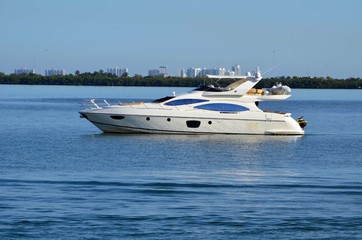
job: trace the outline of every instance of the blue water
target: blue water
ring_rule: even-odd
[[[362,92],[357,90],[294,90],[292,99],[281,102],[260,104],[260,108],[291,112],[295,118],[302,116],[309,121],[305,136],[251,136],[213,135],[190,136],[164,135],[129,135],[103,134],[86,120],[79,118],[80,104],[91,98],[126,101],[152,99],[190,90],[186,88],[97,87],[23,86],[0,85],[0,239],[362,239]]]

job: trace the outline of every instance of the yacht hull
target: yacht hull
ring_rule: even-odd
[[[83,117],[87,119],[102,131],[106,133],[148,133],[171,134],[239,134],[278,135],[303,135],[304,131],[292,117],[281,114],[258,112],[236,113],[216,113],[212,112],[208,113],[204,111],[198,113],[194,112],[191,117],[184,112],[180,111],[168,111],[166,116],[163,109],[162,114],[157,114],[157,110],[152,114],[143,113],[138,111],[138,113],[110,111],[96,110],[85,110],[80,112]]]

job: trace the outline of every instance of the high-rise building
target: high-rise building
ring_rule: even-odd
[[[51,69],[45,70],[45,75],[48,76],[54,76],[59,75],[63,76],[65,75],[65,71],[64,69],[60,70],[54,69],[53,68]]]
[[[221,67],[219,68],[202,68],[204,69],[198,68],[189,68],[188,70],[191,75],[189,76],[192,77],[196,77],[197,76],[202,77],[208,75],[213,75],[224,76],[228,72],[225,68]],[[195,75],[196,73],[196,76]]]
[[[188,68],[186,72],[187,77],[191,77],[192,78],[200,76],[200,74],[202,70],[203,69],[199,68],[191,67],[193,68]]]
[[[107,68],[107,73],[109,73],[115,75],[119,77],[124,76],[124,74],[128,74],[128,68],[123,68],[123,69],[119,67],[114,67],[116,68]]]
[[[150,69],[148,72],[148,76],[154,77],[157,76],[166,77],[168,76],[167,71],[167,67],[165,66],[161,66],[157,69]]]
[[[200,73],[200,76],[213,75],[218,75],[218,70],[215,68],[211,69],[203,68]]]
[[[184,78],[188,77],[187,76],[186,72],[184,68],[183,67],[180,71],[180,77]]]
[[[240,65],[233,65],[231,71],[224,68],[225,67],[213,68],[202,68],[204,69],[199,68],[191,67],[193,68],[188,68],[186,72],[187,77],[192,77],[190,78],[198,77],[202,77],[207,75],[226,76],[240,76]]]
[[[235,64],[237,65],[232,66],[232,70],[236,76],[240,76],[241,74],[241,69],[239,64]]]
[[[19,69],[15,69],[15,74],[35,74],[35,69],[30,69],[23,68]]]
[[[223,67],[222,67],[218,69],[218,75],[220,76],[224,76],[227,70]]]
[[[151,76],[152,77],[161,75],[160,70],[158,69],[152,69],[148,70],[148,76]]]

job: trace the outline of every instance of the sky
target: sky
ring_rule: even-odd
[[[258,65],[265,73],[264,77],[287,76],[307,76],[343,78],[362,77],[362,0],[176,0],[0,0],[0,71],[9,74],[20,68],[35,69],[37,73],[44,75],[46,68],[65,69],[66,73],[83,72],[92,72],[114,67],[128,68],[130,75],[139,74],[146,76],[149,70],[166,65],[169,75],[179,75],[180,69],[189,67],[212,68],[224,67],[229,70],[234,64],[239,64],[243,73],[255,69]]]

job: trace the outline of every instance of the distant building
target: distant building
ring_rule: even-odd
[[[152,69],[148,70],[148,76],[152,76],[152,77],[161,75],[160,70],[158,69]]]
[[[186,73],[187,77],[188,77],[192,78],[199,77],[201,72],[201,68],[197,68],[193,67],[192,68],[188,68],[186,71]]]
[[[214,75],[219,75],[219,73],[217,69],[215,68],[211,69],[203,68],[200,73],[199,76]]]
[[[19,69],[15,69],[15,74],[35,74],[35,69],[30,69],[23,68]]]
[[[180,77],[184,78],[188,77],[187,76],[185,69],[181,69],[180,72]]]
[[[188,69],[187,69],[186,73],[187,77],[192,77],[190,78],[198,77],[202,77],[208,75],[217,75],[224,76],[226,71],[225,68],[202,68],[204,69],[198,68],[193,67]]]
[[[234,71],[230,71],[228,69],[225,73],[225,76],[235,76],[236,75]]]
[[[239,64],[235,64],[237,65],[232,66],[232,70],[234,73],[234,75],[239,76],[241,75],[241,69]]]
[[[60,70],[55,69],[51,69],[49,70],[45,70],[45,75],[48,76],[56,76],[58,75],[63,76],[65,75],[65,71],[64,69]]]
[[[167,71],[167,67],[165,66],[161,66],[157,69],[150,69],[148,72],[148,76],[155,77],[157,76],[166,77],[168,76]]]
[[[119,77],[124,76],[124,74],[128,74],[128,68],[123,68],[123,69],[119,67],[114,67],[116,68],[107,68],[107,73],[109,73],[115,75]]]
[[[212,75],[216,75],[223,76],[225,75],[226,69],[224,68],[217,68],[219,69],[215,68],[209,69],[204,68],[204,70],[203,68],[200,74],[200,76]]]
[[[232,71],[228,70],[223,67],[217,68],[202,68],[204,69],[192,67],[187,69],[186,72],[187,77],[192,77],[190,78],[198,77],[202,77],[208,75],[227,76],[231,76],[240,75],[240,66],[238,65],[236,65],[232,67]]]

